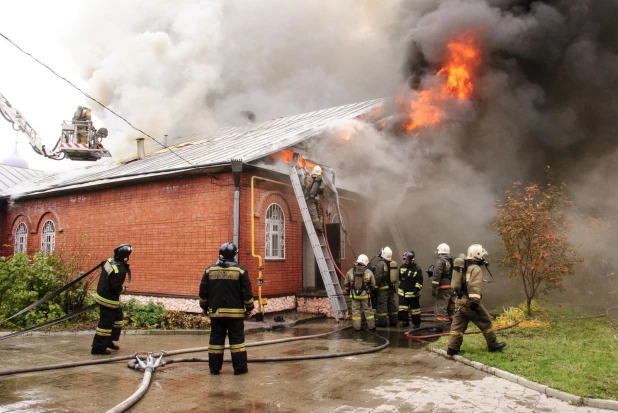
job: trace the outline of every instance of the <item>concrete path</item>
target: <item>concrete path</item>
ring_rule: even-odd
[[[234,376],[230,363],[225,364],[220,376],[210,376],[207,363],[178,363],[156,370],[150,390],[129,412],[374,412],[386,411],[407,412],[513,412],[600,413],[608,410],[574,406],[426,351],[423,346],[407,339],[398,331],[382,330],[377,333],[391,340],[391,346],[382,352],[334,359],[271,363],[250,363],[248,375]],[[141,372],[129,370],[124,362],[0,377],[0,412],[104,412],[120,403],[136,391],[143,377]],[[1,369],[100,359],[89,355],[92,333],[24,336],[0,342]],[[349,329],[323,338],[249,348],[249,358],[340,352],[380,345],[382,341],[369,333]],[[133,334],[129,332],[120,339],[121,350],[112,355],[128,355],[132,353],[208,346],[208,334]],[[322,320],[275,331],[260,331],[247,335],[247,343],[324,332],[347,325],[348,321],[338,324],[331,320]],[[207,357],[207,353],[191,353],[168,358]],[[247,322],[247,330],[258,331],[263,324]]]

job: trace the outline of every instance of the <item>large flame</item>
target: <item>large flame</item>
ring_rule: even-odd
[[[290,164],[293,160],[294,152],[291,150],[284,149],[270,155],[273,159],[280,160],[286,163]],[[303,158],[299,155],[296,166],[306,168],[313,168],[316,164]]]
[[[450,99],[468,100],[472,96],[474,89],[474,79],[481,61],[481,51],[473,32],[469,31],[459,36],[447,45],[445,64],[436,74],[438,78],[436,84],[429,89],[421,91],[408,101],[402,95],[395,100],[408,116],[402,128],[407,132],[417,133],[420,127],[433,125],[439,123],[444,117],[443,103]]]

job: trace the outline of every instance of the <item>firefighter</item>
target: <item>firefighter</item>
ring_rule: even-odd
[[[322,179],[322,168],[317,164],[312,170],[310,174],[305,174],[304,185],[304,192],[308,210],[310,214],[315,230],[317,234],[323,234],[322,198],[324,191],[325,185]]]
[[[386,246],[381,250],[380,257],[380,261],[377,263],[375,275],[376,283],[378,289],[376,313],[377,319],[377,327],[397,326],[398,316],[397,291],[396,286],[398,281],[397,270],[397,263],[392,260],[392,251],[390,247]]]
[[[345,293],[350,295],[351,301],[351,309],[353,326],[356,331],[360,331],[362,324],[362,317],[364,316],[369,330],[373,330],[376,328],[374,314],[369,301],[371,292],[376,286],[374,275],[371,270],[367,268],[370,259],[364,254],[360,254],[354,264],[354,267],[347,272],[344,283]]]
[[[77,128],[76,139],[78,141],[73,143],[88,144],[88,128],[92,126],[91,119],[91,113],[90,109],[86,107],[78,106],[78,107],[74,114],[72,119],[73,123],[77,123]]]
[[[487,251],[479,244],[473,244],[468,249],[465,259],[459,257],[454,260],[453,271],[452,287],[457,297],[455,305],[455,312],[449,337],[447,353],[450,357],[459,353],[464,334],[470,321],[476,325],[483,334],[490,352],[501,351],[507,343],[497,341],[489,314],[480,301],[482,297],[481,289],[483,280],[481,266],[486,264],[488,257]]]
[[[128,261],[130,255],[133,251],[132,247],[127,244],[122,244],[115,248],[113,252],[113,258],[108,259],[103,266],[97,287],[97,291],[95,295],[95,301],[100,305],[100,315],[92,345],[91,355],[107,355],[111,354],[110,349],[115,350],[119,350],[119,346],[113,343],[119,340],[120,334],[123,324],[123,313],[120,307],[119,295],[126,292],[127,286],[123,285],[126,277],[130,272]]]
[[[441,243],[437,248],[437,253],[438,257],[433,266],[432,283],[432,295],[435,299],[434,315],[434,319],[437,323],[442,324],[451,323],[454,312],[454,297],[452,292],[451,283],[453,264],[453,258],[450,254],[450,248],[446,243]]]
[[[415,262],[415,254],[412,250],[404,254],[404,262],[399,269],[399,285],[398,289],[399,303],[399,319],[401,322],[401,327],[410,327],[408,311],[412,312],[412,318],[413,328],[420,328],[421,321],[420,298],[423,285],[423,277],[422,270],[419,265]]]
[[[219,258],[215,264],[206,268],[199,287],[199,303],[205,314],[211,316],[211,332],[208,350],[210,375],[218,375],[222,366],[225,340],[227,334],[230,346],[234,375],[247,374],[247,354],[245,346],[244,323],[244,318],[249,315],[254,308],[254,300],[252,292],[252,288],[247,269],[241,266],[236,262],[237,248],[232,242],[227,242],[221,245],[219,252]]]

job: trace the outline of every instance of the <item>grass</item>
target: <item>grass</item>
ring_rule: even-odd
[[[618,343],[613,325],[608,317],[570,320],[556,320],[556,318],[570,318],[591,316],[566,308],[554,308],[550,309],[537,309],[535,320],[528,320],[513,328],[496,332],[499,340],[507,342],[507,346],[502,353],[490,353],[486,351],[486,342],[481,334],[466,335],[460,353],[463,357],[516,374],[538,383],[582,397],[618,400]],[[503,324],[510,324],[516,316],[517,309],[506,309]],[[432,345],[438,348],[447,349],[447,338],[443,337]],[[478,330],[471,322],[469,331]],[[496,326],[501,324],[498,318]]]

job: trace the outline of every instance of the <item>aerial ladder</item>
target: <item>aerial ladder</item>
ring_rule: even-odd
[[[108,132],[106,128],[101,128],[97,130],[89,119],[80,119],[76,114],[71,121],[63,121],[61,127],[61,136],[52,150],[46,148],[38,134],[19,111],[11,105],[6,97],[0,92],[0,113],[6,120],[12,124],[14,130],[22,132],[28,136],[32,148],[38,154],[54,160],[61,160],[66,158],[73,160],[95,161],[105,157],[111,157],[111,153],[103,147],[102,140],[107,136]],[[88,110],[90,109],[79,107],[77,111]]]
[[[320,234],[316,233],[306,202],[298,171],[296,166],[299,158],[299,154],[295,153],[291,163],[289,174],[292,185],[308,235],[325,288],[329,298],[335,319],[339,322],[339,317],[345,318],[346,314],[348,310],[344,294],[340,285],[337,273],[328,248],[325,233]]]

